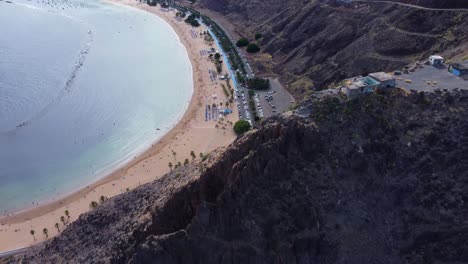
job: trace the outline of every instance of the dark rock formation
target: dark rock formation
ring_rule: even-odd
[[[389,3],[356,2],[352,5],[336,5],[335,1],[269,0],[256,1],[246,0],[200,0],[199,7],[207,8],[217,12],[235,26],[237,33],[252,40],[255,33],[262,32],[264,37],[259,41],[262,51],[272,56],[254,56],[250,59],[259,73],[274,73],[279,75],[295,96],[301,95],[311,89],[322,89],[336,81],[370,72],[395,70],[419,59],[427,59],[432,53],[442,53],[448,57],[464,55],[460,57],[468,56],[461,51],[451,50],[468,44],[468,12],[427,10]],[[426,6],[445,7],[454,7],[453,2],[435,0]],[[458,0],[459,5],[466,5],[468,1]],[[418,5],[425,1],[409,1]]]
[[[352,101],[330,98],[308,101],[303,105],[311,109],[311,116],[303,118],[296,116],[272,118],[263,123],[260,129],[249,133],[238,140],[223,153],[215,153],[205,162],[190,165],[167,175],[161,179],[109,200],[95,210],[83,215],[59,236],[41,248],[18,258],[11,262],[30,263],[387,263],[467,263],[468,257],[468,122],[468,92],[456,92],[449,94],[374,95]]]

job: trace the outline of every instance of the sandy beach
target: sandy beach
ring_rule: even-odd
[[[186,159],[192,163],[193,158],[191,152],[199,159],[200,153],[207,154],[215,149],[229,145],[236,138],[231,125],[238,120],[237,107],[231,106],[233,113],[221,119],[217,117],[211,120],[206,120],[206,105],[224,105],[228,100],[221,85],[226,81],[214,80],[210,75],[209,70],[216,72],[215,64],[210,60],[206,51],[212,48],[219,49],[215,44],[204,40],[200,32],[207,30],[202,26],[194,28],[182,21],[178,21],[175,16],[175,12],[171,10],[162,10],[158,7],[151,7],[145,4],[133,1],[123,0],[112,0],[116,4],[123,4],[138,8],[154,14],[168,22],[178,35],[182,44],[186,47],[192,66],[193,72],[194,92],[188,109],[178,124],[162,138],[153,144],[151,148],[116,171],[96,182],[82,189],[47,204],[35,207],[15,214],[0,218],[0,252],[8,251],[33,245],[47,240],[43,230],[48,229],[48,239],[52,238],[65,229],[67,225],[77,219],[79,215],[90,210],[91,201],[99,202],[101,196],[112,197],[159,178],[170,170],[169,163],[175,165],[179,163],[183,164]],[[223,65],[223,73],[227,72],[226,65]],[[34,236],[30,233],[34,229]],[[70,213],[67,217],[66,211]]]

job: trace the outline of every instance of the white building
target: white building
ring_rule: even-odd
[[[443,64],[444,62],[444,58],[438,55],[431,55],[429,59],[429,63],[434,66],[438,66]]]

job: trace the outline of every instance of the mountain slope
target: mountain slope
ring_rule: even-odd
[[[468,8],[468,2],[463,0],[391,0],[389,1],[396,2],[401,2],[401,3],[417,5],[432,8],[454,8],[452,9],[459,8]]]
[[[253,39],[254,33],[261,32],[265,36],[260,42],[264,54],[251,57],[253,64],[259,73],[277,73],[297,97],[312,89],[323,89],[335,81],[369,72],[396,70],[415,60],[427,58],[430,54],[441,53],[450,57],[468,57],[467,51],[455,49],[468,44],[468,12],[423,10],[389,3],[362,3],[357,6],[338,6],[332,1],[309,1],[293,0],[289,1],[269,0],[200,0],[199,8],[207,8],[227,20],[235,26],[237,34]]]
[[[303,118],[296,116],[272,118],[264,122],[261,128],[240,138],[224,152],[215,153],[206,161],[177,170],[154,182],[112,199],[87,214],[83,215],[59,236],[43,247],[13,261],[23,263],[300,263],[465,263],[468,258],[468,247],[465,242],[468,235],[468,114],[468,92],[462,91],[449,94],[375,95],[353,101],[343,101],[338,98],[306,101],[301,108],[312,110],[313,115]]]

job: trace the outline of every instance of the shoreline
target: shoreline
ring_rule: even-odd
[[[35,207],[18,211],[7,217],[0,217],[0,252],[12,250],[29,246],[45,241],[47,239],[38,239],[34,242],[29,231],[35,229],[36,237],[42,237],[41,231],[43,226],[49,230],[49,239],[60,233],[60,229],[55,230],[54,225],[65,210],[69,210],[71,216],[66,221],[61,229],[78,218],[80,214],[89,211],[89,203],[102,195],[108,197],[112,197],[122,193],[128,189],[132,189],[160,177],[169,171],[168,161],[176,164],[177,158],[174,150],[183,151],[185,155],[180,162],[185,158],[191,160],[189,153],[195,152],[198,159],[198,153],[205,153],[212,150],[229,145],[235,138],[234,133],[224,127],[222,132],[217,123],[206,121],[204,116],[205,108],[203,104],[215,99],[210,97],[215,93],[221,97],[223,93],[218,86],[218,82],[209,81],[207,71],[212,66],[210,60],[197,56],[200,48],[204,48],[200,38],[191,39],[189,32],[194,31],[207,30],[203,27],[194,28],[183,22],[175,19],[173,11],[164,12],[157,7],[151,7],[141,3],[122,0],[106,0],[105,3],[125,6],[138,9],[144,12],[148,12],[163,20],[173,29],[179,40],[180,44],[184,46],[190,61],[193,84],[193,88],[191,98],[179,120],[168,132],[155,141],[145,151],[128,161],[124,162],[111,173],[104,173],[102,178],[60,198]],[[225,118],[231,122],[237,120],[237,110],[234,106],[232,115]],[[219,102],[224,102],[225,98],[216,98]],[[15,242],[9,243],[13,237]],[[227,69],[224,63],[223,70]]]
[[[103,168],[104,172],[94,181],[84,186],[78,187],[71,191],[49,201],[40,201],[38,206],[25,208],[9,213],[9,216],[0,215],[0,224],[4,221],[10,224],[27,220],[41,214],[45,214],[75,200],[79,197],[102,185],[117,179],[125,175],[129,168],[150,156],[165,145],[155,147],[154,145],[159,144],[165,140],[171,139],[178,132],[177,130],[182,128],[183,123],[191,119],[190,114],[190,109],[194,101],[195,90],[196,88],[194,77],[194,72],[192,62],[185,46],[177,33],[167,21],[161,18],[166,23],[174,30],[174,34],[177,36],[179,43],[183,46],[189,60],[193,84],[192,93],[188,102],[186,102],[184,111],[182,113],[171,126],[166,133],[154,139],[151,144],[134,154],[134,158],[130,157],[120,162],[115,166],[109,166],[109,168]],[[118,5],[125,7],[131,7],[112,0],[102,0],[103,2],[111,4]]]

